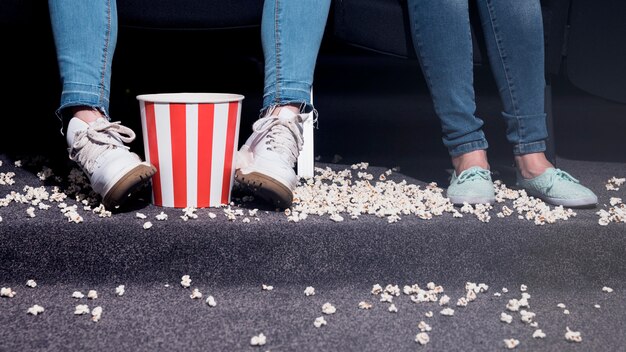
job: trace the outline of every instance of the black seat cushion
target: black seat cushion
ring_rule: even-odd
[[[120,26],[127,26],[160,29],[221,29],[259,26],[261,21],[263,0],[230,0],[226,1],[216,0],[117,0]],[[2,0],[0,15],[0,25],[7,26],[24,25],[33,26],[44,25],[48,28],[48,22],[42,21],[47,15],[47,2],[40,0]]]
[[[416,58],[411,36],[406,0],[335,0],[334,5],[334,33],[337,38],[353,45],[391,55],[410,58]],[[546,68],[551,73],[558,73],[561,60],[561,48],[563,44],[569,5],[569,0],[543,0],[541,4],[544,18],[544,34],[546,46]],[[474,46],[480,49],[474,51],[474,60],[476,64],[485,63],[484,46],[479,26],[473,26],[473,32]],[[472,22],[476,23],[476,11],[472,5],[471,10]]]

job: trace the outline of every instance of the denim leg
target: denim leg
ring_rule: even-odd
[[[90,106],[102,111],[108,117],[112,60],[117,38],[117,13],[115,0],[92,0],[86,1],[64,0],[49,0],[49,8],[62,86],[61,102],[57,114],[60,118],[63,109],[73,106]]]
[[[450,155],[454,156],[481,149],[487,149],[488,145],[482,130],[483,121],[475,115],[476,105],[473,84],[473,57],[468,0],[408,0],[412,36],[421,67],[430,91],[436,113],[441,120],[444,144],[448,149]]]
[[[503,115],[507,126],[507,139],[513,146],[513,153],[517,155],[545,151],[547,134],[545,107],[545,82],[543,26],[540,0],[478,0],[478,6],[485,37],[490,63],[504,107]]]
[[[303,110],[312,110],[311,99],[311,90],[315,65],[330,7],[330,0],[266,0],[264,4],[261,33],[265,62],[265,77],[263,106],[262,113],[273,106],[291,103],[299,103],[303,105]]]

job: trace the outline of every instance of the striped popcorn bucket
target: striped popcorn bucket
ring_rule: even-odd
[[[239,125],[243,96],[234,94],[206,93],[173,93],[169,94],[150,94],[137,96],[140,106],[145,158],[157,168],[157,172],[152,179],[152,203],[157,206],[180,208],[191,207],[216,207],[230,202],[230,196],[234,180],[234,155],[238,146]]]

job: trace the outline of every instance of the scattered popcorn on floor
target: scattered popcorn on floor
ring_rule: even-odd
[[[569,327],[566,327],[565,339],[570,342],[580,342],[582,341],[582,337],[580,332],[570,330]]]
[[[186,275],[182,276],[180,284],[184,287],[186,288],[190,287],[191,283],[192,280],[191,280],[189,275]]]
[[[26,281],[26,286],[33,288],[35,288],[37,285],[36,281],[31,279]]]
[[[500,321],[509,324],[512,322],[513,318],[512,316],[506,313],[502,312],[500,316]]]
[[[509,300],[506,306],[506,309],[510,311],[519,311],[520,305],[521,307],[519,300],[517,299],[513,299]]]
[[[182,221],[187,221],[190,219],[197,219],[198,217],[198,215],[196,213],[197,209],[194,207],[187,207],[183,209],[182,208],[183,214],[183,215],[179,217],[184,220]]]
[[[526,292],[527,290],[527,285],[522,284],[520,287],[520,291],[522,292]]]
[[[569,315],[570,313],[570,311],[568,309],[564,309],[566,310],[563,310],[563,312],[565,315]]]
[[[35,316],[44,312],[44,308],[41,306],[35,304],[27,310],[27,314],[30,314]]]
[[[215,307],[216,305],[216,301],[214,297],[210,295],[209,295],[206,300],[205,303],[211,307]]]
[[[311,296],[315,295],[315,291],[314,287],[310,286],[309,286],[305,288],[304,293],[307,296]]]
[[[418,329],[422,332],[428,332],[432,330],[431,326],[425,322],[424,321],[420,321],[418,324]]]
[[[558,303],[557,306],[558,308],[565,309],[566,307],[567,306],[563,303]]]
[[[262,289],[266,291],[270,291],[273,290],[273,286],[269,285],[267,285],[263,284],[262,287]]]
[[[527,324],[533,323],[532,322],[536,315],[534,312],[530,312],[525,310],[520,310],[521,321]]]
[[[98,298],[98,295],[96,290],[89,290],[87,296],[90,299],[94,300]]]
[[[164,221],[168,219],[168,215],[162,211],[160,211],[162,212],[154,217],[159,221]]]
[[[314,326],[317,328],[320,328],[322,326],[327,325],[327,322],[323,316],[319,317],[317,317],[314,322]]]
[[[145,214],[138,212],[135,214],[136,218],[141,219],[145,219],[148,217]]]
[[[377,295],[383,292],[383,289],[381,285],[377,284],[375,284],[372,289],[371,292],[372,294]]]
[[[115,292],[118,296],[123,296],[125,292],[125,285],[120,285],[116,287]]]
[[[611,197],[609,203],[611,207],[608,209],[601,209],[596,212],[597,215],[599,215],[598,223],[603,226],[608,226],[611,222],[618,223],[626,223],[626,204],[623,203],[621,198]]]
[[[517,347],[520,343],[520,341],[516,339],[510,338],[512,339],[505,339],[504,342],[505,346],[509,349],[513,349]]]
[[[202,294],[199,290],[200,289],[194,288],[190,296],[191,299],[197,299],[202,298],[203,295]]]
[[[389,284],[385,287],[384,291],[389,294],[398,297],[396,296],[400,296],[400,289],[398,285],[395,285]]]
[[[453,316],[454,314],[454,309],[450,308],[445,308],[439,312],[441,313],[439,314],[446,316]]]
[[[89,314],[90,312],[88,305],[77,305],[75,308],[74,314],[77,315],[82,315]]]
[[[594,308],[600,309],[602,307],[598,304],[594,304]]]
[[[605,185],[606,190],[613,191],[617,191],[619,190],[619,186],[623,185],[626,181],[626,178],[618,178],[614,176],[613,177],[609,179]]]
[[[396,304],[392,304],[388,307],[388,311],[394,313],[396,313],[398,310],[396,306],[394,305]]]
[[[538,329],[534,331],[532,335],[533,338],[538,338],[542,339],[546,337],[546,334],[540,329]]]
[[[143,229],[148,230],[146,229],[150,229],[153,225],[152,222],[148,221],[143,224]]]
[[[373,305],[368,302],[362,301],[358,304],[359,309],[363,309],[366,310],[371,309]]]
[[[450,297],[446,295],[443,295],[439,300],[439,304],[440,306],[447,305],[449,303],[450,299]]]
[[[386,292],[382,292],[384,293],[380,294],[380,300],[381,302],[385,302],[392,303],[393,299],[393,296]]]
[[[432,311],[429,311],[425,313],[425,316],[429,318],[433,317],[434,315]]]
[[[13,298],[16,294],[15,290],[14,292],[10,287],[2,287],[0,290],[0,297],[4,297]]]
[[[417,334],[415,338],[415,341],[421,345],[425,345],[430,342],[429,335],[425,332],[421,332]]]
[[[84,298],[84,294],[78,291],[75,291],[73,292],[71,297],[74,298],[79,299]]]
[[[101,319],[103,311],[103,308],[99,306],[98,306],[94,308],[93,309],[91,313],[92,315],[92,321],[97,322]]]
[[[259,333],[261,334],[252,337],[250,341],[250,344],[253,346],[262,346],[266,344],[266,337],[263,333]]]
[[[504,293],[508,293],[508,289],[505,287],[503,287],[501,291]]]
[[[608,293],[612,293],[613,291],[613,289],[609,287],[605,286],[602,289],[602,291]]]
[[[322,311],[323,313],[328,315],[333,314],[336,312],[336,308],[330,303],[326,302],[328,303],[323,304],[322,309]]]

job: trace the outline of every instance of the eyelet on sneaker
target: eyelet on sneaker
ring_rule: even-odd
[[[459,205],[464,203],[473,204],[484,204],[488,203],[493,204],[495,201],[495,191],[491,177],[491,173],[489,170],[476,166],[465,170],[457,176],[454,171],[447,191],[447,195],[451,203]]]
[[[538,198],[550,204],[559,206],[572,207],[591,207],[597,205],[598,198],[591,190],[584,186],[575,178],[565,171],[555,168],[548,168],[543,174],[531,179],[524,179],[518,170],[517,175],[517,186],[525,190],[528,195]]]

